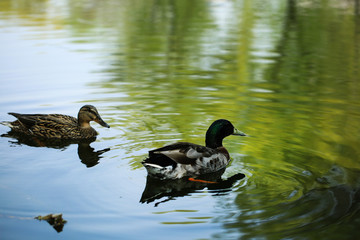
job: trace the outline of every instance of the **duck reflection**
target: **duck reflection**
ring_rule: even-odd
[[[106,148],[101,150],[95,151],[95,149],[91,147],[89,143],[79,143],[78,146],[78,155],[82,163],[84,164],[89,168],[94,166],[98,164],[100,159],[102,158],[102,154],[108,151],[110,151],[110,148]]]
[[[110,150],[110,148],[107,148],[100,150],[95,151],[95,149],[89,145],[97,139],[94,137],[89,139],[79,140],[73,140],[51,139],[45,139],[37,137],[25,135],[19,133],[11,130],[7,133],[0,136],[10,138],[15,140],[9,140],[10,143],[18,145],[22,145],[23,144],[34,147],[45,147],[59,149],[63,149],[67,147],[72,144],[78,144],[78,155],[82,163],[86,165],[89,168],[97,165],[102,157],[101,155],[106,152]]]
[[[241,173],[236,174],[224,180],[221,177],[225,170],[225,169],[220,170],[220,171],[204,175],[199,176],[196,178],[185,178],[170,180],[161,180],[152,177],[148,175],[147,178],[146,185],[140,200],[141,203],[150,203],[160,199],[165,198],[164,199],[155,203],[155,207],[162,203],[181,197],[189,195],[199,190],[206,188],[220,194],[226,192],[231,191],[231,188],[236,181],[243,179],[245,175]]]

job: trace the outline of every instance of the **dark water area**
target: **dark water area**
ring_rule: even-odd
[[[92,122],[99,135],[94,142],[45,142],[13,135],[7,126],[0,126],[0,238],[5,239],[120,239],[222,239],[359,239],[360,213],[360,22],[359,1],[307,1],[279,0],[275,1],[225,0],[172,1],[112,0],[101,1],[1,0],[0,8],[0,121],[14,121],[8,112],[33,113],[58,113],[76,116],[81,106],[88,104],[95,105],[101,116],[112,128],[108,129]],[[209,181],[217,180],[217,184],[184,180],[160,181],[149,179],[141,161],[145,159],[149,150],[177,141],[187,141],[203,145],[206,130],[213,121],[220,118],[228,119],[249,137],[230,136],[223,141],[232,159],[225,171],[207,176]],[[38,216],[57,216],[61,213],[66,223],[55,229],[57,218],[33,219]]]

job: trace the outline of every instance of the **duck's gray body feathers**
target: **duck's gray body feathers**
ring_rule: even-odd
[[[160,148],[153,150],[149,152],[149,157],[143,161],[143,165],[147,168],[149,174],[155,177],[163,179],[172,179],[181,178],[187,176],[195,176],[217,171],[226,167],[230,160],[230,156],[224,147],[218,149],[214,149],[199,145],[185,142],[179,142]]]
[[[186,142],[180,142],[172,144],[156,149],[149,151],[149,157],[145,159],[142,163],[146,168],[150,176],[162,179],[176,179],[188,176],[194,176],[201,175],[218,171],[226,167],[230,161],[230,157],[228,152],[222,144],[223,138],[230,135],[238,135],[245,136],[245,134],[238,131],[234,127],[228,120],[220,119],[213,122],[207,131],[205,141],[207,146],[203,146]]]

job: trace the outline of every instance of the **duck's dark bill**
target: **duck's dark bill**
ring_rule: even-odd
[[[100,124],[102,126],[108,128],[110,128],[110,126],[104,121],[100,118],[98,118],[96,122]]]
[[[240,131],[235,128],[234,129],[234,133],[232,135],[244,136],[248,136],[246,134]]]

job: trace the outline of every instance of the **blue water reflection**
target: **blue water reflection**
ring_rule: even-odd
[[[85,145],[40,146],[25,140],[9,137],[0,137],[0,231],[4,238],[50,239],[55,237],[97,239],[137,239],[142,238],[167,239],[171,236],[177,239],[261,239],[302,238],[351,239],[357,234],[360,221],[359,210],[359,147],[360,135],[359,60],[360,38],[357,0],[344,2],[328,1],[186,1],[84,1],[2,0],[0,4],[0,121],[15,120],[6,112],[35,113],[58,113],[76,116],[78,109],[85,104],[95,105],[111,128],[107,129],[94,125],[99,134],[95,141]],[[141,162],[150,150],[179,140],[203,144],[205,131],[211,122],[219,118],[228,119],[251,137],[239,140],[230,138],[223,141],[233,160],[220,178],[225,182],[242,173],[245,177],[215,189],[209,185],[183,186],[179,183],[150,183]],[[67,222],[58,234],[48,223],[36,221],[34,216],[61,213]],[[0,124],[0,134],[6,134],[10,129]]]

